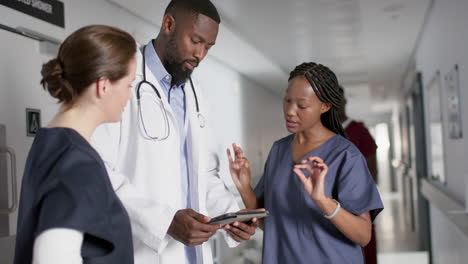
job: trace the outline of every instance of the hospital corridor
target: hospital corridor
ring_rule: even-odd
[[[90,225],[128,238],[123,249],[85,229],[79,233],[86,243],[104,243],[90,254],[101,254],[102,262],[94,262],[83,255],[83,263],[107,263],[104,252],[123,251],[138,264],[261,264],[331,263],[402,264],[468,264],[468,50],[468,0],[59,0],[0,0],[0,264],[34,263],[18,261],[18,255],[32,256],[33,241],[28,241],[28,253],[15,248],[25,223],[47,224],[24,212],[30,197],[39,210],[47,210],[32,182],[26,177],[49,169],[27,160],[33,147],[41,143],[39,136],[62,119],[56,117],[67,111],[67,98],[45,86],[44,63],[56,61],[62,78],[66,77],[65,64],[59,56],[70,56],[68,38],[82,28],[93,30],[93,25],[104,25],[137,43],[118,78],[107,78],[107,71],[86,84],[87,90],[79,95],[72,90],[71,100],[102,101],[102,119],[70,120],[70,128],[95,120],[92,137],[79,137],[106,170],[101,170],[110,193],[95,189],[88,192],[114,201],[112,213],[101,213],[104,224]],[[245,209],[265,208],[270,212],[247,240],[235,232],[257,227],[251,220],[213,232],[204,241],[184,239],[180,230],[189,226],[176,222],[180,211],[206,226],[203,216],[212,217]],[[307,123],[309,131],[320,125],[330,136],[313,150],[300,152],[301,135],[322,135],[302,131]],[[122,60],[106,53],[123,47],[113,38],[93,51],[102,52],[99,62],[114,70]],[[321,107],[302,104],[306,97],[299,97],[297,106],[293,105],[301,84]],[[94,65],[84,45],[75,55],[80,65]],[[361,236],[355,235],[365,221],[369,239],[361,249]],[[345,215],[358,223],[350,228],[335,218]],[[352,179],[338,176],[348,168],[360,177]],[[79,212],[99,211],[97,202]],[[56,206],[54,214],[75,217]],[[119,224],[131,230],[131,235],[113,226]],[[75,202],[91,199],[77,194]],[[44,150],[43,155],[53,146],[44,142]],[[308,157],[309,153],[318,153],[319,159]],[[97,218],[83,217],[83,224]],[[310,173],[302,178],[299,168]],[[109,93],[109,86],[121,92]],[[193,57],[186,60],[191,46]],[[36,229],[35,240],[42,236]],[[68,227],[56,222],[55,227]],[[104,55],[114,58],[106,61]]]

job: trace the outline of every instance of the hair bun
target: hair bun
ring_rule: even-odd
[[[41,72],[42,77],[41,84],[50,94],[50,95],[59,100],[59,102],[67,101],[73,97],[73,91],[69,83],[64,77],[64,73],[62,65],[57,57],[51,60],[44,64],[43,64]]]

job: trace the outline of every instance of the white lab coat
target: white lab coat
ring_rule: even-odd
[[[139,120],[138,110],[134,87],[134,96],[125,109],[120,123],[105,124],[98,127],[92,139],[93,145],[101,155],[106,165],[113,186],[128,212],[131,219],[136,264],[174,264],[185,263],[185,254],[184,245],[167,235],[167,231],[176,211],[181,209],[181,200],[180,139],[176,118],[159,83],[146,65],[146,79],[158,89],[168,116],[170,127],[170,137],[163,141],[158,141],[145,139]],[[239,208],[232,193],[228,190],[218,175],[219,169],[219,158],[215,151],[213,139],[210,135],[210,126],[206,111],[206,105],[199,90],[196,89],[201,112],[205,118],[206,124],[205,128],[200,127],[197,115],[194,96],[189,81],[185,85],[186,101],[186,128],[188,148],[188,167],[190,175],[192,198],[192,203],[196,206],[195,210],[205,215],[213,217],[223,213],[237,211]],[[212,255],[209,243],[204,243],[198,253],[198,263],[212,263]],[[137,75],[135,83],[142,79],[142,54],[138,51],[137,60]],[[237,246],[236,242],[223,231],[221,231],[230,247]],[[160,129],[164,129],[164,124],[161,117],[154,117],[161,119],[156,122]]]

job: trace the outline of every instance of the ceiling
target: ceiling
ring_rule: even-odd
[[[221,14],[222,22],[217,44],[209,54],[238,71],[257,83],[279,94],[283,93],[288,74],[295,66],[305,61],[315,61],[330,67],[337,75],[339,80],[349,95],[360,100],[347,100],[361,106],[368,104],[366,107],[361,107],[362,113],[369,112],[369,107],[374,107],[376,111],[388,111],[391,106],[389,102],[395,98],[399,91],[400,84],[418,39],[419,33],[423,27],[425,16],[432,0],[243,0],[212,0]],[[147,20],[159,24],[167,0],[157,4],[152,0],[107,0],[115,2]]]
[[[400,84],[418,39],[419,33],[423,27],[425,17],[431,0],[250,0],[214,0],[224,20],[235,31],[240,34],[254,46],[278,65],[286,74],[303,61],[315,61],[330,67],[337,75],[340,82],[346,89],[349,100],[348,110],[359,116],[369,115],[371,108],[373,113],[389,112],[394,105],[390,102],[396,98],[400,90]],[[283,83],[279,79],[275,83]]]

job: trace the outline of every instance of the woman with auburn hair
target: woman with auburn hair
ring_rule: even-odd
[[[131,84],[135,78],[136,64],[135,56],[137,49],[135,40],[127,33],[111,26],[91,25],[80,29],[71,34],[61,45],[57,57],[43,65],[41,85],[61,103],[60,110],[46,128],[39,129],[29,153],[22,182],[14,264],[97,263],[133,263],[133,251],[130,222],[126,211],[114,192],[102,159],[90,144],[90,139],[96,127],[102,123],[119,121],[123,110],[131,96]]]

